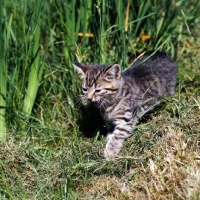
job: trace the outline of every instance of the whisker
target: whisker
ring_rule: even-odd
[[[81,105],[84,105],[87,101],[86,97],[83,95],[79,95],[75,97],[75,103],[79,106],[77,107],[81,107]]]

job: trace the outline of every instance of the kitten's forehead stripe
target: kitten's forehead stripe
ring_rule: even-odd
[[[93,84],[95,84],[101,75],[104,74],[107,68],[106,66],[99,66],[101,65],[97,66],[99,65],[95,66],[89,70],[88,71],[86,75],[86,85],[89,85],[87,86],[92,87]]]

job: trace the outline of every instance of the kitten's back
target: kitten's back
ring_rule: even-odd
[[[162,89],[162,96],[170,96],[174,95],[177,79],[177,71],[176,67],[170,57],[164,52],[159,52],[153,55],[149,54],[146,54],[138,59],[132,63],[130,67],[122,73],[122,74],[125,79],[130,78],[134,80],[135,84],[139,87],[144,91],[146,90],[149,85],[149,83],[154,83],[151,90],[148,90],[152,92],[153,89],[160,88],[161,91]]]

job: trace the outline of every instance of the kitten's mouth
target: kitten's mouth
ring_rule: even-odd
[[[93,105],[97,107],[100,107],[102,103],[102,100],[97,101],[93,102]]]

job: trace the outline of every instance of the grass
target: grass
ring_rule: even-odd
[[[131,1],[97,1],[94,6],[89,0],[86,5],[83,1],[70,1],[71,3],[60,1],[41,4],[44,15],[41,15],[41,21],[34,20],[33,16],[35,9],[34,5],[24,7],[26,2],[12,1],[6,2],[6,18],[8,23],[13,12],[12,20],[7,28],[12,32],[7,53],[6,62],[8,68],[6,106],[7,138],[5,142],[0,144],[0,199],[132,199],[187,199],[196,200],[200,199],[200,134],[200,75],[200,45],[198,4],[194,3],[187,5],[185,0],[176,4],[170,0],[160,8],[156,1],[137,1],[140,8],[133,5]],[[162,106],[143,118],[135,128],[134,134],[127,140],[119,158],[107,162],[103,157],[103,151],[106,142],[97,126],[98,116],[92,114],[88,107],[89,116],[84,116],[85,108],[78,109],[73,102],[74,96],[80,93],[80,84],[75,78],[71,65],[71,61],[98,62],[103,61],[112,63],[118,61],[124,69],[128,64],[127,52],[139,53],[154,48],[167,50],[170,55],[174,56],[179,72],[179,81],[175,97],[164,99]],[[23,112],[25,95],[28,86],[30,70],[33,65],[36,53],[40,43],[44,44],[40,54],[40,61],[43,71],[36,98],[29,119]],[[41,32],[34,36],[34,29],[26,29],[32,22],[34,28],[39,23]],[[80,124],[80,117],[84,117],[86,129],[91,123],[95,126],[85,130],[84,126]],[[83,37],[89,30],[95,37]],[[129,25],[123,27],[124,21]],[[88,21],[81,21],[83,17]],[[174,11],[169,12],[167,7]],[[91,11],[86,13],[85,8]],[[69,12],[64,12],[67,7]],[[77,16],[77,10],[81,14]]]

